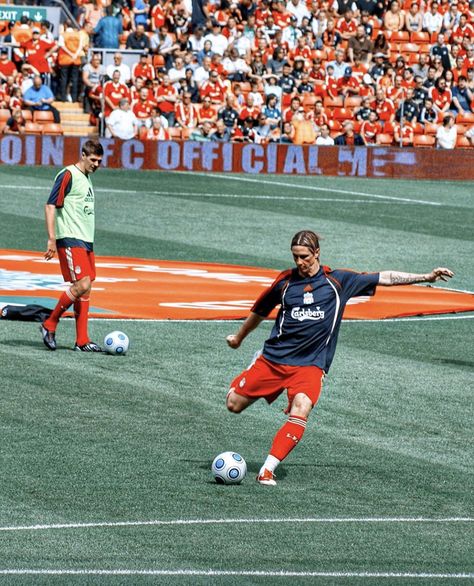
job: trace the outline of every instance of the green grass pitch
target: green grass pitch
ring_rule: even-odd
[[[472,319],[467,315],[456,318],[343,323],[336,359],[302,442],[279,469],[277,488],[261,487],[253,479],[283,418],[284,398],[269,407],[258,403],[238,417],[226,412],[224,400],[230,378],[244,368],[272,326],[266,322],[235,352],[226,347],[225,336],[238,328],[236,322],[91,322],[92,339],[101,341],[106,332],[119,327],[128,333],[133,344],[127,357],[77,355],[69,350],[75,338],[71,319],[60,323],[58,352],[48,354],[41,342],[36,324],[0,322],[1,421],[0,528],[0,582],[7,584],[154,584],[190,585],[303,584],[393,585],[474,583],[472,394],[473,384]],[[217,176],[100,170],[94,178],[97,198],[96,253],[109,255],[247,264],[283,269],[291,265],[289,241],[295,231],[307,227],[321,233],[323,263],[361,270],[395,269],[424,272],[440,264],[457,272],[451,287],[473,291],[473,184],[324,178]],[[0,168],[0,248],[43,250],[46,243],[42,209],[56,171],[51,168]],[[210,480],[210,463],[218,451],[237,450],[246,458],[250,472],[241,486],[218,486]]]

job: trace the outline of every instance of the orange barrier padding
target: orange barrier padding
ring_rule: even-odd
[[[271,284],[279,271],[261,268],[231,265],[114,257],[97,257],[97,279],[94,284],[91,297],[92,315],[96,317],[124,318],[196,320],[201,319],[240,319],[246,317],[255,300],[266,286]],[[419,315],[474,311],[474,294],[435,287],[419,286],[397,286],[393,287],[379,287],[374,297],[353,297],[345,309],[344,319],[380,319]],[[0,303],[40,303],[47,300],[49,304],[58,298],[58,291],[65,290],[57,260],[46,262],[41,253],[24,251],[0,250]]]
[[[312,175],[443,180],[474,180],[474,148],[449,150],[384,147],[345,147],[306,145],[291,145],[271,143],[266,145],[218,142],[117,140],[102,138],[101,142],[104,148],[103,167],[131,170],[191,171],[198,172],[228,172],[254,174]],[[0,164],[13,165],[47,165],[62,166],[74,163],[80,158],[81,146],[88,138],[56,136],[8,135],[0,138]]]

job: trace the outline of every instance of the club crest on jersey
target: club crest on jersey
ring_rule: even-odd
[[[320,310],[319,306],[314,310],[310,308],[306,308],[294,307],[291,312],[291,317],[299,321],[312,320],[316,321],[319,320],[324,319],[325,314],[324,310]]]
[[[312,292],[305,292],[303,298],[303,302],[306,306],[307,305],[314,303],[314,297]]]

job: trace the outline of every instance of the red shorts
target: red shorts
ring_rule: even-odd
[[[315,366],[294,366],[274,363],[267,360],[263,356],[259,356],[255,362],[232,381],[230,389],[236,393],[250,399],[264,398],[268,403],[272,402],[286,389],[290,406],[296,394],[303,393],[311,400],[313,407],[317,402],[321,391],[324,373],[321,369]]]
[[[65,281],[71,282],[75,282],[84,277],[89,276],[92,282],[96,276],[95,265],[95,260],[94,253],[80,247],[68,247],[64,248],[60,247],[58,250],[58,256],[62,275]]]

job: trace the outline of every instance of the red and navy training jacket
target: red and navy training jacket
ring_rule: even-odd
[[[373,295],[379,280],[379,273],[360,273],[340,269],[332,270],[327,267],[321,267],[317,274],[312,277],[301,277],[296,268],[282,272],[268,289],[262,293],[253,306],[252,311],[265,318],[279,304],[281,305],[270,336],[264,344],[263,356],[270,361],[281,364],[305,366],[314,364],[327,373],[334,357],[340,324],[345,306],[351,297],[358,296]]]

